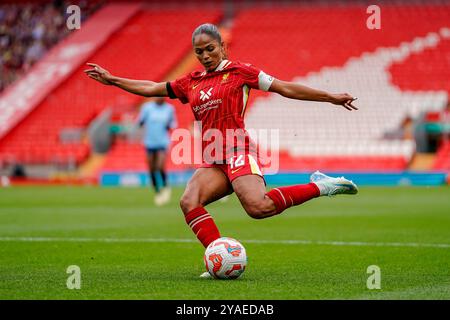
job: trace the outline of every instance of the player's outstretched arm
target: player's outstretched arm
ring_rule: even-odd
[[[283,96],[288,98],[300,100],[314,101],[323,102],[329,102],[333,104],[342,106],[348,110],[357,110],[359,109],[352,104],[352,102],[357,99],[347,93],[339,94],[332,94],[324,91],[318,90],[305,86],[296,83],[283,81],[276,79],[275,78],[269,89],[269,91],[278,93]]]
[[[131,93],[147,97],[162,96],[168,96],[168,94],[165,82],[158,83],[156,82],[144,80],[136,80],[124,78],[113,76],[110,72],[96,64],[92,63],[87,63],[88,66],[93,67],[84,71],[89,77],[105,85],[113,85]]]

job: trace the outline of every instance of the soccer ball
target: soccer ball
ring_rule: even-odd
[[[247,264],[247,258],[244,246],[238,241],[232,238],[226,237],[222,237],[209,244],[205,251],[204,260],[207,271],[215,278],[222,279],[236,279],[243,273]]]

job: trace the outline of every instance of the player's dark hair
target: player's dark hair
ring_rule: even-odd
[[[192,35],[192,44],[194,44],[194,40],[196,36],[202,34],[206,34],[210,36],[219,42],[219,44],[222,44],[222,38],[217,26],[214,25],[209,23],[205,23],[197,27],[194,31]]]
[[[206,34],[210,36],[217,41],[218,41],[219,45],[222,46],[223,57],[227,60],[227,54],[226,50],[222,45],[222,37],[216,25],[208,23],[206,23],[197,27],[194,31],[192,35],[192,43],[194,46],[194,41],[196,36],[202,34]]]

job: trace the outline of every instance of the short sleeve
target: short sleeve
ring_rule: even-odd
[[[244,83],[250,87],[250,88],[257,89],[264,91],[268,91],[270,87],[274,80],[274,78],[263,71],[250,64],[242,64],[241,71],[242,76],[243,75],[244,79]]]
[[[182,77],[177,79],[173,81],[167,83],[166,85],[169,97],[169,98],[174,99],[178,98],[182,103],[186,103],[189,102],[187,93],[190,80],[190,76],[184,76]]]

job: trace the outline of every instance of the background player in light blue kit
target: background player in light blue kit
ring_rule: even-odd
[[[149,169],[149,174],[151,182],[155,190],[155,205],[162,205],[166,203],[170,200],[171,191],[167,184],[167,177],[165,167],[166,154],[169,147],[170,141],[169,130],[175,128],[177,124],[174,108],[171,104],[167,103],[163,97],[159,97],[154,100],[143,104],[139,117],[139,125],[144,127],[143,143],[146,149]],[[160,176],[161,186],[157,178],[158,172]]]

